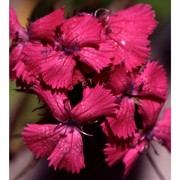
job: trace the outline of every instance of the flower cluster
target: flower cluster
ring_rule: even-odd
[[[94,123],[98,121],[107,137],[107,143],[103,153],[107,156],[105,160],[110,167],[120,160],[125,164],[124,176],[128,172],[137,158],[142,152],[146,151],[151,140],[156,140],[170,151],[170,109],[167,109],[163,119],[157,122],[159,114],[168,96],[168,84],[165,69],[156,61],[148,61],[150,50],[150,44],[149,37],[157,25],[157,21],[154,18],[155,14],[150,5],[144,4],[138,4],[127,9],[112,13],[106,9],[99,9],[94,13],[90,14],[83,12],[67,19],[64,18],[64,8],[60,8],[49,14],[33,22],[29,22],[27,28],[22,27],[19,23],[14,10],[10,7],[10,37],[12,41],[10,52],[10,78],[17,82],[17,86],[25,89],[30,87],[36,95],[47,105],[57,123],[41,124],[28,124],[22,133],[24,141],[31,151],[36,154],[36,158],[43,157],[47,157],[50,162],[49,166],[53,165],[55,169],[65,169],[73,173],[79,173],[81,169],[85,167],[83,148],[82,134],[87,135],[83,130],[83,126]],[[75,88],[78,86],[82,88]]]

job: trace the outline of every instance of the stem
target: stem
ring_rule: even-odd
[[[146,155],[153,168],[156,172],[159,177],[160,180],[166,180],[164,176],[161,172],[156,164],[148,152],[147,151]]]
[[[149,143],[153,150],[155,154],[159,156],[159,154],[152,142]]]

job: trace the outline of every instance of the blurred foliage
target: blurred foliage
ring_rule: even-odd
[[[135,0],[134,4],[135,2],[135,4],[140,3],[146,3],[151,4],[153,9],[154,9],[156,13],[156,17],[158,21],[166,21],[168,18],[168,20],[170,19],[171,11],[171,0],[162,0],[164,1],[160,0]]]
[[[13,153],[17,152],[22,145],[22,140],[23,139],[19,138],[24,126],[28,124],[26,123],[35,123],[41,120],[41,116],[37,115],[40,114],[44,112],[44,110],[40,110],[33,112],[32,111],[36,108],[42,105],[42,101],[40,104],[39,102],[36,95],[24,93],[25,92],[21,92],[14,90],[18,88],[16,88],[16,83],[14,82],[10,82],[10,111],[11,109],[10,116],[10,139],[11,153]]]
[[[30,19],[33,21],[38,18],[43,16],[49,13],[58,7],[63,6],[65,6],[65,10],[68,16],[71,16],[79,12],[85,11],[90,13],[99,8],[106,7],[112,3],[114,1],[112,0],[75,0],[39,0],[39,1],[34,9],[33,8],[32,14]]]
[[[99,8],[106,8],[111,2],[112,4],[112,0],[87,0],[88,1],[84,0],[72,0],[71,7],[75,9],[74,10],[81,12],[79,11],[85,11],[91,13],[95,10]]]
[[[39,0],[39,1],[36,5],[34,9],[32,9],[30,20],[33,21],[34,21],[39,18],[44,16],[52,12],[54,8],[53,9],[54,4],[54,0]]]

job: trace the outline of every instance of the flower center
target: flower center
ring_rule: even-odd
[[[80,48],[76,45],[71,45],[70,47],[62,46],[62,50],[68,55],[70,55],[74,53],[75,52],[80,51]]]

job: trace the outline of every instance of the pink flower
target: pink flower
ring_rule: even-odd
[[[88,93],[84,94],[82,101],[75,106],[72,110],[72,114],[73,118],[77,120],[80,123],[90,123],[96,120],[100,117],[105,117],[111,115],[113,115],[117,107],[117,104],[113,103],[115,102],[115,100],[114,96],[111,95],[111,91],[103,88],[99,85],[96,85],[96,87],[91,89],[89,89]]]
[[[111,166],[115,165],[118,161],[122,160],[123,163],[125,167],[124,172],[124,176],[126,176],[139,156],[147,150],[151,141],[154,140],[158,141],[159,143],[163,145],[170,151],[170,129],[171,131],[170,122],[170,110],[169,108],[164,111],[164,115],[163,119],[158,121],[156,125],[151,129],[146,129],[146,130],[135,133],[133,137],[125,139],[119,139],[113,135],[110,129],[106,129],[107,131],[106,130],[108,137],[108,144],[107,142],[106,147],[104,150],[104,154],[107,156],[105,160],[108,164],[110,166]]]
[[[13,8],[11,6],[10,8],[10,38],[12,41],[12,43],[10,51],[10,76],[11,80],[21,79],[22,81],[27,83],[28,84],[34,83],[37,81],[38,77],[31,73],[27,68],[23,61],[24,55],[24,47],[27,46],[30,40],[33,45],[33,39],[40,40],[48,41],[52,41],[55,35],[55,31],[57,27],[61,25],[64,19],[63,18],[64,14],[62,10],[62,8],[60,8],[48,15],[41,18],[34,22],[31,22],[27,29],[26,29],[19,24],[16,14]]]
[[[151,96],[164,99],[166,96],[168,84],[166,76],[166,72],[163,66],[158,63],[159,62],[151,61],[147,63],[147,64],[143,70],[137,77],[134,83],[134,87],[140,96],[146,97],[147,96]]]
[[[134,133],[137,128],[136,129],[136,124],[134,118],[135,110],[135,106],[133,100],[129,98],[125,97],[124,97],[119,105],[119,109],[117,110],[116,111],[116,118],[112,117],[108,117],[106,118],[115,136],[116,135],[118,137],[128,138],[128,136],[132,137]]]
[[[42,78],[45,83],[53,88],[68,88],[73,85],[73,73],[77,64],[81,63],[83,67],[84,65],[90,67],[94,72],[99,73],[104,68],[111,64],[111,59],[113,56],[112,50],[112,46],[105,42],[101,42],[100,35],[101,29],[101,25],[96,18],[89,14],[85,13],[81,15],[77,15],[66,20],[62,25],[56,32],[56,37],[54,43],[54,47],[47,45],[43,45],[40,43],[35,44],[30,42],[26,44],[25,48],[23,52],[25,55],[23,61],[27,67],[28,71],[34,74],[39,74]]]
[[[55,170],[64,168],[68,171],[72,172],[73,173],[79,173],[81,169],[85,167],[84,161],[83,146],[82,138],[80,133],[76,127],[65,125],[59,124],[61,125],[54,125],[46,124],[42,125],[30,124],[28,126],[24,128],[24,132],[22,134],[24,138],[25,143],[26,143],[31,151],[35,153],[37,158],[47,156],[50,161],[49,166],[53,165]]]
[[[27,41],[29,39],[27,29],[23,28],[19,23],[15,12],[13,8],[11,6],[10,8],[10,12],[9,10],[10,15],[9,19],[10,23],[9,21],[10,27],[10,39],[16,40],[19,41]]]
[[[125,67],[128,71],[132,72],[133,69],[136,69],[144,64],[145,64],[145,60],[149,57],[150,48],[149,46],[150,42],[148,38],[155,28],[158,22],[154,18],[155,16],[154,11],[151,10],[151,6],[147,4],[138,4],[124,10],[121,10],[115,13],[109,15],[106,13],[100,17],[105,29],[105,35],[101,35],[106,39],[107,39],[111,42],[114,47],[114,53],[115,57],[114,61],[113,61],[115,65],[122,63],[124,63]]]
[[[138,113],[142,119],[142,121],[144,128],[150,127],[155,125],[157,118],[158,117],[161,110],[164,104],[165,100],[162,100],[160,101],[149,98],[150,99],[146,98],[141,98],[139,102],[140,102],[139,109],[138,108]]]
[[[168,87],[166,74],[164,68],[156,62],[148,62],[144,69],[138,74],[134,74],[126,73],[124,67],[119,65],[114,67],[114,69],[111,74],[109,82],[109,85],[113,92],[116,96],[119,103],[119,108],[116,112],[116,117],[107,117],[107,120],[114,135],[120,138],[122,137],[125,138],[130,137],[134,134],[136,129],[143,129],[154,126],[160,111],[166,99],[167,95],[167,87]]]
[[[112,95],[110,90],[106,89],[101,85],[97,84],[94,88],[88,88],[88,93],[84,93],[82,100],[76,105],[72,108],[68,98],[67,94],[63,92],[56,92],[52,94],[51,90],[45,90],[41,87],[37,86],[34,87],[34,90],[45,103],[47,104],[51,111],[53,115],[58,121],[62,122],[70,120],[76,121],[74,122],[84,124],[89,123],[95,121],[99,118],[102,117],[113,115],[117,107],[117,104],[115,104],[115,97]],[[85,88],[84,92],[87,89]]]
[[[21,41],[20,40],[24,41],[28,41],[30,37],[30,39],[37,39],[53,41],[55,37],[55,32],[56,28],[60,26],[63,23],[64,19],[64,15],[63,8],[60,8],[49,14],[33,22],[30,22],[30,23],[26,29],[21,26],[18,20],[15,12],[13,8],[11,6],[10,8],[10,38],[13,40]]]
[[[28,27],[29,35],[31,39],[39,39],[45,41],[50,41],[48,42],[52,43],[54,42],[55,34],[56,29],[60,26],[61,26],[64,21],[64,7],[62,7],[45,16],[40,18],[33,22],[30,22],[29,26]]]
[[[59,125],[52,125],[48,124],[40,125],[31,124],[24,128],[24,132],[22,133],[25,142],[28,146],[30,150],[36,154],[36,157],[42,157],[47,156],[50,161],[49,166],[53,165],[55,169],[60,169],[64,168],[68,171],[79,173],[81,169],[85,167],[84,161],[83,148],[82,138],[80,132],[82,132],[82,125],[91,123],[103,117],[113,115],[115,109],[117,105],[114,103],[115,99],[110,92],[110,90],[104,89],[103,86],[98,85],[94,88],[86,89],[82,101],[72,108],[69,100],[65,92],[53,93],[49,90],[44,90],[42,87],[35,85],[34,90],[39,96],[48,106],[51,112],[55,119],[59,121]]]
[[[154,138],[162,145],[166,147],[170,152],[171,150],[171,108],[166,108],[168,109],[165,109],[163,116],[163,118],[158,121],[156,125],[153,129],[152,132],[154,134]]]
[[[124,176],[126,176],[133,165],[136,161],[137,159],[140,155],[142,153],[148,148],[148,141],[146,140],[144,135],[139,133],[135,133],[137,134],[134,134],[133,138],[123,139],[118,139],[114,137],[113,136],[109,137],[109,141],[106,145],[106,147],[104,150],[104,154],[106,155],[106,159],[105,160],[108,164],[111,167],[115,165],[118,161],[122,160],[123,163],[125,167],[124,168]]]
[[[28,148],[36,155],[36,158],[45,157],[49,160],[49,166],[54,166],[55,170],[60,169],[64,169],[73,173],[80,173],[81,169],[85,168],[82,134],[87,135],[83,130],[83,127],[101,120],[102,131],[107,135],[107,142],[104,151],[106,158],[105,160],[110,167],[120,161],[124,164],[124,176],[126,176],[139,156],[147,150],[152,140],[156,141],[171,151],[170,109],[166,110],[162,119],[158,121],[159,114],[167,98],[167,92],[168,84],[165,69],[158,62],[152,61],[146,61],[149,56],[150,50],[150,44],[149,37],[157,25],[157,21],[154,18],[155,14],[150,5],[138,4],[129,8],[112,14],[107,10],[98,17],[98,13],[103,9],[96,10],[95,14],[91,14],[83,12],[64,20],[63,7],[56,10],[50,14],[28,24],[27,28],[22,27],[18,21],[15,11],[10,7],[10,38],[12,42],[10,50],[10,76],[11,80],[16,80],[17,86],[19,81],[22,88],[32,86],[32,90],[47,106],[52,115],[52,119],[56,120],[56,124],[47,123],[45,124],[28,124],[24,129],[22,133],[23,139]]]

